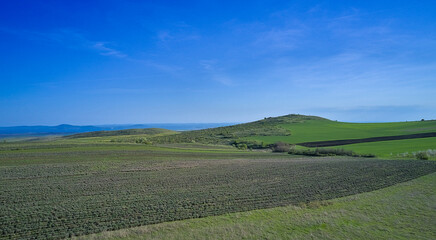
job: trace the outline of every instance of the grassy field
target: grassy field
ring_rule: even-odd
[[[276,154],[268,152],[245,151],[199,144],[194,145],[156,146],[140,144],[126,144],[104,143],[88,144],[62,141],[56,142],[39,142],[2,144],[0,150],[0,177],[2,182],[0,200],[1,238],[36,238],[53,239],[190,218],[194,218],[294,204],[330,199],[379,189],[436,171],[436,163],[431,161],[389,161],[352,158],[297,158],[287,154]]]
[[[294,144],[307,142],[337,140],[370,138],[371,137],[380,137],[405,135],[436,132],[436,121],[393,122],[389,123],[349,123],[333,121],[319,117],[298,115],[288,115],[274,118],[269,118],[250,123],[227,127],[181,133],[176,136],[170,135],[151,138],[151,141],[174,142],[206,142],[238,146],[244,145],[255,148],[264,148],[276,142],[283,142]],[[411,153],[419,151],[436,150],[436,137],[430,138],[424,138],[397,140],[383,141],[368,143],[362,143],[340,146],[338,147],[364,154],[374,154],[379,157],[384,158],[415,158]],[[434,155],[429,158],[436,159]],[[410,153],[409,156],[402,153]]]
[[[417,179],[379,190],[307,205],[281,207],[238,213],[233,213],[220,216],[186,220],[152,225],[103,233],[82,237],[78,239],[199,239],[405,239],[436,239],[436,191],[436,173],[434,173]]]
[[[151,142],[164,144],[185,143],[204,143],[228,145],[245,148],[245,147],[257,149],[267,148],[272,144],[278,142],[284,142],[292,144],[296,144],[308,142],[337,140],[358,139],[376,137],[396,136],[423,133],[432,133],[436,132],[436,120],[426,121],[403,122],[381,123],[349,123],[333,121],[315,116],[293,115],[280,116],[282,117],[269,118],[249,123],[217,128],[202,130],[182,132],[175,135],[167,134],[163,136],[152,136],[149,138]],[[358,144],[352,144],[344,148],[358,152],[365,153],[372,153],[383,158],[398,158],[397,154],[408,152],[423,151],[430,149],[436,149],[436,142],[434,137],[430,138],[383,141],[374,143]],[[386,146],[386,150],[382,149]]]
[[[81,133],[65,136],[64,138],[70,139],[81,138],[105,137],[121,136],[140,135],[146,135],[150,136],[163,135],[175,134],[178,132],[174,131],[165,129],[155,128],[147,128],[143,129],[127,129],[123,130],[107,131],[101,131],[89,132]]]
[[[74,143],[108,143],[112,142],[127,143],[145,143],[158,145],[179,144],[208,144],[234,146],[240,148],[267,149],[272,143],[283,142],[294,144],[309,142],[368,138],[375,137],[397,136],[424,133],[436,133],[436,121],[395,122],[391,123],[349,123],[333,121],[315,116],[293,115],[280,116],[282,117],[269,118],[245,124],[201,130],[180,132],[166,131],[161,129],[139,130],[128,130],[109,132],[98,132],[72,135],[61,140],[71,143],[74,139]],[[413,153],[408,156],[402,153],[411,153],[436,149],[435,137],[427,138],[382,141],[370,143],[361,143],[339,146],[345,149],[352,150],[358,153],[374,154],[382,158],[414,158]],[[436,156],[430,156],[433,160]]]
[[[436,138],[424,138],[420,139],[415,139],[401,140],[387,141],[367,143],[363,143],[340,146],[336,147],[354,151],[358,153],[372,153],[378,156],[376,157],[395,159],[399,158],[404,159],[409,159],[414,157],[410,155],[414,152],[430,150],[436,150]],[[436,156],[434,155],[429,157],[432,160],[436,160]]]
[[[315,119],[297,123],[292,123],[280,124],[279,126],[288,130],[291,132],[291,136],[261,136],[251,137],[248,139],[259,140],[268,143],[273,143],[278,141],[282,141],[295,144],[297,143],[317,141],[353,139],[388,136],[403,135],[428,132],[436,132],[436,121],[397,122],[387,123],[351,123],[339,122],[322,119]]]

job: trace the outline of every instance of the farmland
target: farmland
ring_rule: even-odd
[[[38,238],[55,239],[93,234],[143,226],[157,226],[162,223],[197,218],[222,219],[214,216],[255,210],[267,215],[275,212],[278,207],[283,207],[292,212],[307,211],[316,218],[320,218],[312,207],[337,210],[335,203],[342,200],[330,200],[380,190],[389,189],[399,184],[428,175],[434,176],[436,169],[436,161],[415,160],[415,156],[403,153],[436,148],[434,137],[358,143],[332,147],[368,154],[375,154],[379,157],[398,160],[386,160],[346,156],[338,157],[311,157],[271,152],[270,144],[277,141],[292,143],[405,135],[427,133],[434,132],[435,121],[376,124],[358,124],[340,123],[317,117],[298,115],[288,115],[233,126],[183,132],[176,132],[163,129],[138,129],[84,133],[63,137],[53,137],[0,143],[0,176],[1,182],[0,209],[1,239],[15,238],[24,239]],[[189,236],[171,232],[178,238]],[[241,149],[241,144],[253,149]],[[420,202],[416,207],[421,209],[424,203]],[[280,216],[271,222],[280,221]],[[298,145],[297,149],[308,149]]]
[[[265,152],[250,152],[224,148],[202,148],[183,150],[183,145],[176,148],[150,146],[139,144],[103,144],[97,145],[54,143],[30,143],[17,150],[3,146],[0,156],[1,168],[1,219],[2,238],[31,238],[35,237],[53,239],[190,218],[194,218],[294,204],[298,204],[341,197],[374,190],[416,178],[436,171],[436,164],[431,161],[389,161],[352,158],[298,158],[285,154],[276,154]]]
[[[238,213],[234,213],[198,219],[193,219],[164,223],[106,232],[80,237],[79,239],[89,240],[102,239],[187,239],[324,239],[434,239],[436,230],[435,219],[436,211],[434,201],[436,197],[436,172],[417,179],[374,191],[306,205],[293,205]]]

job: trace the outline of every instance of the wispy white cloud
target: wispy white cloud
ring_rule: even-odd
[[[204,70],[211,71],[215,69],[215,64],[218,62],[215,60],[200,60],[200,64]]]
[[[336,22],[349,21],[358,20],[362,14],[360,10],[356,8],[349,8],[344,12],[334,17],[331,17],[330,20],[332,22]]]
[[[146,93],[150,91],[148,89],[138,88],[101,88],[97,89],[88,90],[84,93],[93,94],[131,94]]]
[[[212,81],[213,80],[223,85],[228,86],[236,86],[236,85],[235,81],[230,78],[231,77],[220,75],[215,75],[212,77]]]
[[[0,31],[15,35],[33,41],[40,41],[44,42],[55,43],[63,46],[69,48],[76,48],[87,49],[95,51],[101,55],[106,56],[111,56],[121,58],[127,57],[127,54],[123,53],[123,52],[112,47],[107,46],[111,44],[109,42],[97,41],[90,40],[89,38],[85,37],[85,35],[77,31],[69,29],[59,29],[51,31],[36,31],[21,29],[14,29],[0,28]]]
[[[258,35],[253,45],[260,46],[269,48],[273,48],[281,50],[287,50],[294,49],[298,46],[298,41],[303,34],[304,34],[304,30],[300,28],[284,28],[280,29],[277,28],[273,29],[258,33]]]
[[[149,60],[144,60],[132,59],[132,61],[138,62],[147,66],[169,74],[176,74],[184,69],[184,68],[178,65],[174,65],[161,63],[155,61]]]
[[[322,6],[319,4],[316,5],[310,8],[307,12],[307,13],[312,14],[322,11]]]
[[[187,41],[198,40],[202,37],[200,35],[194,32],[194,30],[187,31],[185,26],[181,27],[178,28],[180,29],[170,30],[161,30],[157,32],[156,37],[158,44],[168,44],[172,42],[178,42]]]
[[[93,48],[99,51],[101,55],[108,56],[115,56],[121,58],[123,58],[127,56],[127,55],[115,49],[107,47],[107,43],[103,42],[96,42],[93,46]]]
[[[218,67],[218,62],[219,61],[211,59],[213,60],[200,60],[199,64],[202,68],[206,74],[206,78],[219,83],[225,86],[236,86],[237,84],[234,78],[230,77],[230,75],[225,73],[226,72],[224,68],[219,66]]]
[[[254,44],[240,45],[241,49],[255,57],[243,59],[252,62],[253,66],[250,70],[254,78],[262,79],[266,82],[272,79],[290,85],[309,88],[323,88],[327,91],[334,91],[339,87],[344,89],[348,88],[355,92],[373,90],[375,85],[379,86],[380,92],[390,89],[397,89],[399,93],[417,82],[429,82],[431,75],[425,76],[417,70],[406,70],[417,64],[410,61],[410,57],[416,57],[425,54],[424,49],[429,52],[434,52],[436,43],[430,39],[417,38],[414,34],[399,30],[396,21],[388,18],[373,18],[377,13],[369,13],[353,8],[339,14],[324,11],[318,4],[313,10],[306,13],[307,19],[299,16],[300,22],[289,12],[282,11],[276,14],[272,14],[273,22],[280,20],[283,24],[254,23],[250,24],[244,23],[240,24],[236,21],[229,22],[235,33],[249,35]],[[426,72],[434,74],[435,68],[431,69],[435,62],[433,57],[433,62],[422,62],[420,66],[426,66]],[[210,64],[204,62],[202,68],[210,68]],[[293,52],[306,55],[296,57]],[[231,74],[227,74],[228,78],[234,79]],[[253,77],[249,80],[253,84]]]
[[[165,63],[160,63],[156,61],[148,59],[140,59],[132,57],[120,50],[113,47],[114,43],[105,41],[97,41],[91,40],[81,33],[77,31],[69,29],[59,29],[51,31],[35,31],[16,29],[0,28],[0,31],[15,35],[33,41],[38,41],[52,44],[55,43],[67,48],[82,49],[93,51],[103,56],[114,57],[124,59],[133,62],[139,63],[144,65],[169,74],[175,74],[184,68],[182,67]],[[159,38],[161,42],[170,41],[173,37],[169,32],[163,31],[159,33]]]
[[[199,34],[197,29],[193,26],[183,21],[179,21],[168,25],[166,28],[162,29],[156,31],[154,38],[155,42],[157,46],[167,50],[173,49],[174,44],[178,44],[192,41],[196,41],[201,39],[201,35]]]
[[[162,30],[157,33],[157,38],[159,41],[160,42],[166,42],[174,38],[170,33],[171,32],[164,30]]]

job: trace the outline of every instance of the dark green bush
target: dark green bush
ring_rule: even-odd
[[[341,156],[362,157],[375,157],[375,155],[373,154],[357,154],[354,152],[349,150],[333,148],[316,148],[315,150],[311,149],[301,149],[299,150],[294,148],[290,148],[292,149],[287,153],[296,155],[317,156]]]
[[[429,159],[429,155],[428,157],[427,153],[423,152],[420,152],[416,153],[415,157],[419,160],[427,160]]]
[[[255,141],[256,140],[251,141],[245,140],[234,140],[230,142],[230,145],[232,145],[240,149],[245,147],[245,149],[264,149],[270,147],[263,142]]]
[[[360,157],[373,158],[377,156],[374,154],[368,153],[370,154],[361,154],[359,155]]]
[[[272,149],[273,152],[288,152],[292,149],[291,148],[290,144],[282,142],[275,142],[277,143],[273,144]]]
[[[146,144],[151,144],[151,140],[150,142],[147,138],[144,137],[140,137],[142,138],[138,138],[134,141],[137,143]]]
[[[245,150],[248,148],[246,144],[242,143],[243,144],[238,144],[237,147],[238,149]]]

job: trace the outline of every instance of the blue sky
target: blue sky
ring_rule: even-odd
[[[398,121],[436,118],[436,3],[432,1],[104,1],[1,1],[0,13],[0,126],[20,125],[95,124],[210,122],[243,122],[292,113],[317,115],[336,120],[357,122],[378,121]]]

